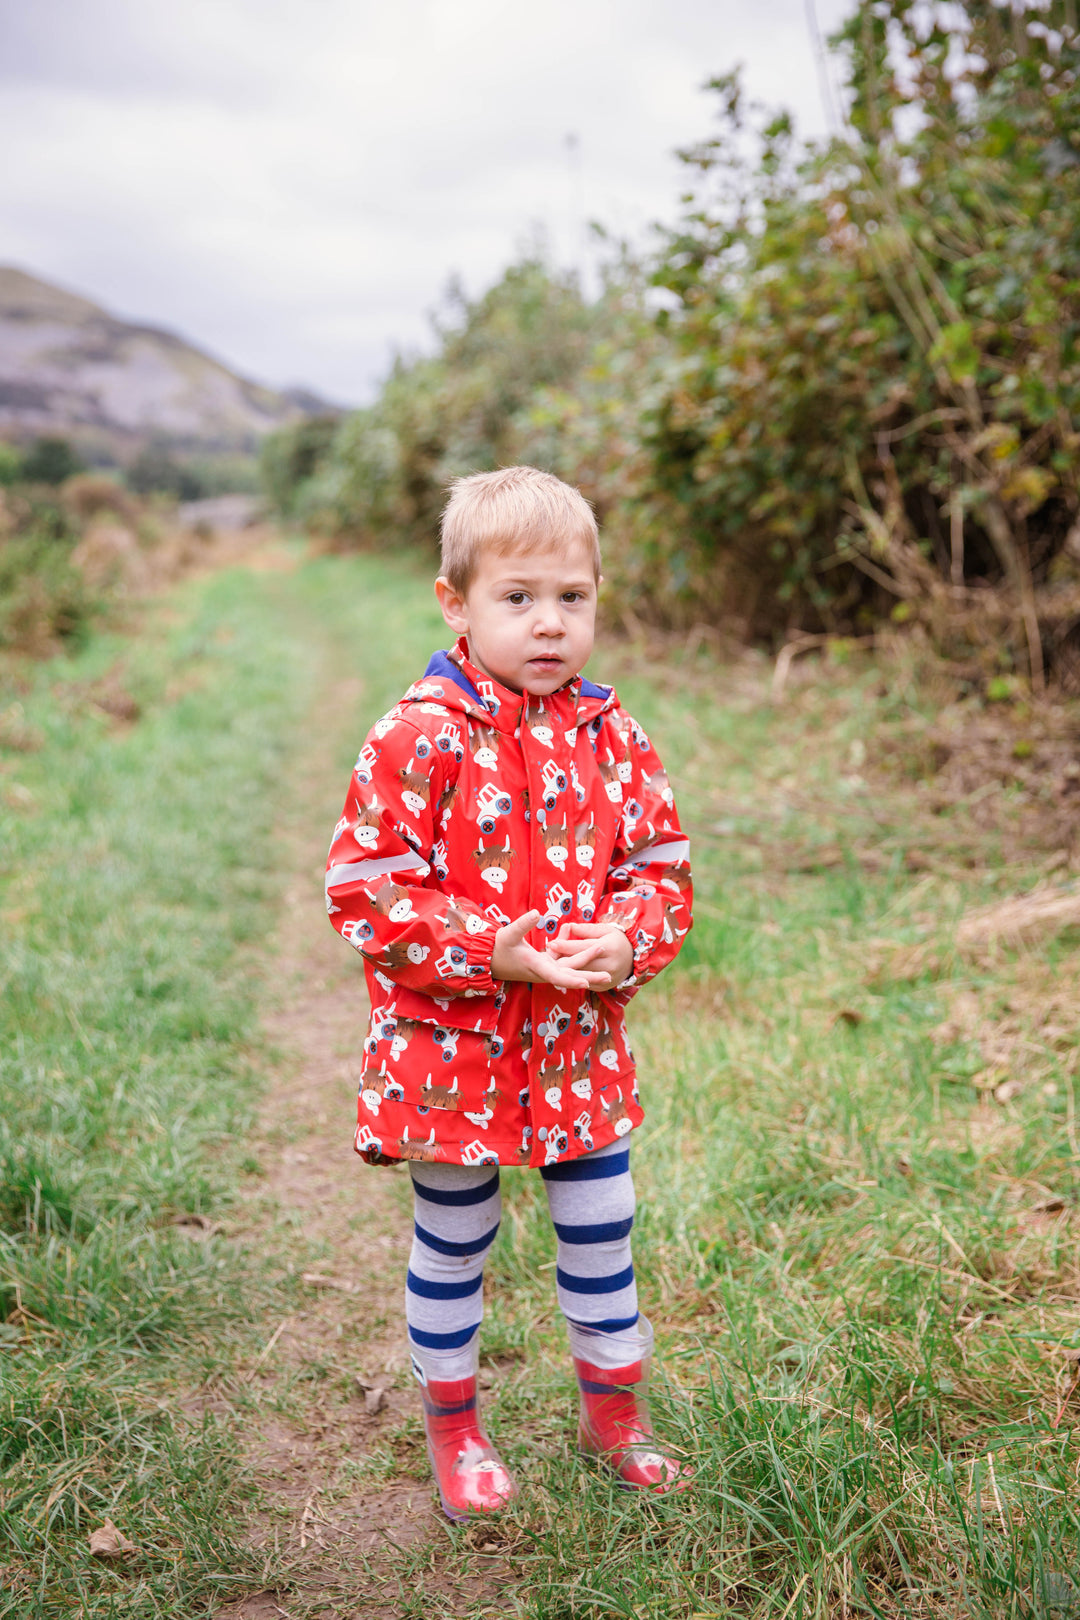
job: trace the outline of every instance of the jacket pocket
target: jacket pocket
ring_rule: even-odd
[[[448,997],[442,1002],[420,992],[398,988],[386,999],[392,1002],[397,1017],[460,1031],[469,1031],[485,1036],[494,1035],[499,1015],[494,996],[473,997],[463,996]]]

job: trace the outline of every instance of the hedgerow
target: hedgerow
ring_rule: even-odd
[[[584,487],[605,521],[609,611],[672,626],[722,621],[749,637],[775,637],[795,629],[857,635],[887,620],[923,623],[941,646],[1023,674],[1037,690],[1051,673],[1066,686],[1080,687],[1080,46],[1073,0],[1005,6],[986,0],[861,0],[829,46],[841,89],[844,132],[819,145],[800,145],[789,118],[746,107],[737,76],[711,80],[720,118],[716,133],[682,155],[690,181],[684,211],[647,256],[612,263],[600,298],[586,305],[573,280],[528,260],[441,331],[435,355],[397,364],[375,404],[345,421],[310,471],[300,507],[345,541],[431,543],[446,480],[455,473],[525,459],[550,467]]]

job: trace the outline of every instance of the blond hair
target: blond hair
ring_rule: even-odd
[[[442,573],[456,592],[464,593],[474,577],[481,552],[490,551],[500,556],[533,550],[569,550],[579,543],[587,548],[595,577],[600,580],[600,553],[597,523],[591,507],[579,491],[551,474],[530,466],[514,466],[458,478],[451,484],[449,498],[441,519]]]

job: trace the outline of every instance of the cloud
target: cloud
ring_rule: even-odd
[[[672,150],[705,134],[712,112],[699,87],[707,76],[744,61],[750,88],[768,102],[793,107],[804,130],[822,131],[824,122],[802,0],[684,0],[551,0],[543,10],[498,0],[399,0],[392,6],[355,0],[152,0],[36,0],[33,6],[7,7],[0,28],[0,145],[19,156],[0,175],[4,257],[98,299],[116,312],[175,327],[248,373],[275,383],[304,381],[344,400],[367,396],[396,348],[425,342],[428,313],[453,273],[478,293],[540,227],[562,263],[580,254],[581,208],[619,233],[642,233],[652,219],[674,217],[681,181]],[[817,0],[825,27],[846,8],[840,0]],[[571,131],[579,137],[580,171],[571,166],[565,141]]]

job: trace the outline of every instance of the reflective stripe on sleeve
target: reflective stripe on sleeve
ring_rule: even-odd
[[[690,847],[688,838],[664,843],[652,844],[627,857],[621,865],[637,868],[650,864],[656,860],[662,860],[669,864],[680,864],[688,860]]]
[[[416,853],[402,853],[401,855],[365,861],[336,865],[328,869],[325,886],[328,893],[332,888],[345,883],[361,882],[392,873],[418,871],[425,877],[431,869],[429,863]]]

